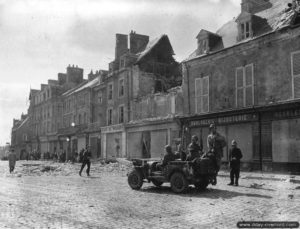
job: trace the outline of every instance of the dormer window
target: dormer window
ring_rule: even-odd
[[[249,22],[245,22],[240,24],[241,28],[241,32],[240,36],[242,40],[245,39],[246,39],[252,36],[251,23],[252,22],[247,21]]]
[[[203,54],[207,54],[211,51],[215,51],[223,47],[222,40],[222,38],[217,34],[202,29],[197,36],[198,44],[197,50],[196,54],[199,55]]]

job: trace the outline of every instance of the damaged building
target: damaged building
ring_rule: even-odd
[[[183,63],[183,85],[185,118],[182,118],[185,139],[185,143],[189,141],[191,135],[197,134],[204,143],[208,134],[208,127],[210,123],[215,123],[219,132],[226,137],[228,144],[235,138],[243,153],[243,167],[251,169],[260,169],[268,171],[273,171],[281,169],[291,171],[299,171],[300,155],[298,140],[300,136],[299,128],[300,118],[300,30],[300,7],[298,1],[286,0],[241,0],[241,13],[235,18],[224,25],[216,32],[201,30],[197,37],[197,48]],[[228,146],[224,152],[223,162],[228,161]],[[207,150],[205,143],[203,150]]]

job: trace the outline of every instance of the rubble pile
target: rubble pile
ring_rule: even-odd
[[[39,176],[44,175],[51,176],[67,176],[77,174],[81,167],[81,163],[72,163],[70,162],[66,163],[62,163],[46,161],[35,161],[33,162],[23,162],[16,168],[15,173],[24,176]],[[112,173],[126,175],[132,168],[132,163],[124,159],[118,159],[117,162],[106,163],[103,161],[92,161],[91,166],[91,174],[104,173]],[[84,170],[86,170],[86,166]]]

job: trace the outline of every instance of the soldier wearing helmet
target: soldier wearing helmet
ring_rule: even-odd
[[[177,158],[176,157],[174,153],[172,151],[172,147],[170,145],[166,145],[165,148],[165,154],[163,159],[162,162],[157,164],[157,168],[160,169],[168,164],[168,162],[173,161]]]
[[[217,172],[219,171],[221,164],[221,159],[223,156],[223,149],[226,145],[227,144],[224,137],[216,131],[216,127],[215,124],[210,124],[209,128],[210,132],[210,133],[207,138],[207,142],[208,150],[214,154],[216,158],[216,162]]]
[[[242,158],[242,154],[241,150],[237,147],[237,142],[234,140],[232,140],[232,144],[231,142],[232,147],[229,152],[229,158],[231,171],[230,169],[230,176],[231,182],[227,185],[234,185],[238,186],[238,182],[240,171],[240,159]]]
[[[192,136],[192,141],[189,145],[188,148],[188,152],[187,161],[191,161],[195,159],[196,158],[200,158],[200,152],[202,152],[202,148],[198,145],[198,137],[195,135]]]

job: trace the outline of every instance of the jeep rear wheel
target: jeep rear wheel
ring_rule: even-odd
[[[160,187],[163,183],[163,182],[155,180],[152,180],[152,182],[155,186]]]
[[[138,190],[142,187],[143,183],[143,178],[141,173],[136,170],[133,170],[133,171],[129,173],[128,178],[128,182],[129,186],[133,189]]]
[[[171,185],[171,189],[176,193],[183,193],[188,187],[188,182],[183,174],[178,172],[175,172],[171,177],[170,181]]]

